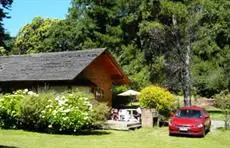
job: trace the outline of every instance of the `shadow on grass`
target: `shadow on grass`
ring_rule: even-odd
[[[11,146],[0,145],[0,148],[17,148],[19,147]]]
[[[111,134],[111,132],[103,130],[97,130],[99,131],[96,130],[94,131],[82,131],[78,132],[75,134],[73,135],[87,135],[85,136],[90,135],[95,135],[99,136],[103,135],[107,135]]]
[[[173,134],[169,136],[176,137],[180,137],[193,138],[205,138],[203,136],[199,136],[187,135]],[[210,131],[206,131],[205,136],[207,136],[209,132]]]
[[[230,131],[230,127],[225,128],[227,127],[218,127],[217,130],[224,131]]]
[[[190,138],[205,138],[201,136],[196,136],[188,135],[169,135],[173,137],[177,137]]]
[[[81,130],[74,132],[72,130],[68,131],[58,131],[54,129],[44,130],[27,129],[2,129],[5,130],[21,130],[27,132],[35,133],[46,134],[63,135],[81,136],[93,135],[98,136],[107,135],[111,134],[111,131],[100,129],[89,129]],[[8,147],[0,144],[0,148],[6,147],[6,148]]]
[[[69,131],[71,132],[65,131],[67,132],[59,132],[50,130],[48,131],[43,131],[29,130],[25,130],[24,128],[24,131],[29,132],[34,132],[44,134],[48,134],[61,135],[65,135],[80,136],[84,136],[93,135],[97,136],[108,135],[112,133],[110,131],[102,130],[83,130],[75,132]]]

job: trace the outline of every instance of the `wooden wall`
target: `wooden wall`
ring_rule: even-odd
[[[97,101],[103,102],[107,102],[109,106],[112,106],[112,82],[111,77],[107,70],[103,66],[100,60],[101,59],[97,59],[89,65],[83,72],[83,76],[88,79],[94,83],[100,88],[102,89],[104,93],[104,97]]]

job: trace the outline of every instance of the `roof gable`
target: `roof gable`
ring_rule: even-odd
[[[44,53],[29,55],[6,56],[0,57],[0,81],[42,81],[65,80],[71,80],[75,78],[81,72],[96,58],[102,54],[106,50],[101,48],[97,48],[99,49],[95,49],[76,51],[58,52],[48,53]]]

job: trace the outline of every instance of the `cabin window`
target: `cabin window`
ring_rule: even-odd
[[[104,98],[104,93],[103,89],[102,89],[98,87],[94,87],[96,88],[92,88],[92,91],[95,95],[96,100],[100,100]]]
[[[68,87],[66,86],[53,86],[49,88],[51,90],[57,93],[68,91]]]
[[[71,89],[74,91],[79,91],[86,94],[91,94],[91,88],[90,87],[82,86],[76,86]]]

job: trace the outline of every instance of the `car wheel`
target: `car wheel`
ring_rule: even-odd
[[[200,136],[205,137],[206,133],[205,127],[203,127],[202,134],[202,135]]]
[[[211,131],[211,124],[209,124],[209,126],[207,130],[207,133]]]
[[[207,128],[207,133],[211,132],[210,131],[210,125],[208,129]]]

